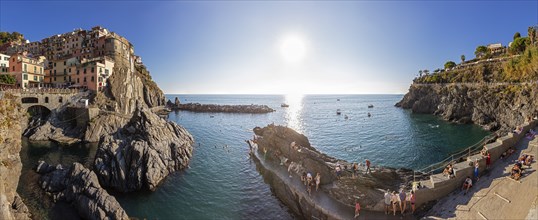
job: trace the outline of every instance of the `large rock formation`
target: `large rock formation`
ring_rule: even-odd
[[[189,160],[192,155],[192,148],[193,138],[184,128],[174,123],[165,120],[159,117],[149,110],[144,107],[137,110],[131,120],[126,125],[111,136],[106,136],[102,138],[99,144],[100,146],[95,157],[95,171],[98,175],[101,183],[106,187],[112,188],[118,191],[125,192],[143,189],[147,189],[154,190],[161,181],[171,172],[187,167]]]
[[[52,166],[42,161],[40,161],[35,171],[41,175],[39,182],[42,189],[51,194],[54,201],[63,201],[71,204],[78,211],[79,215],[85,219],[99,220],[104,219],[129,219],[126,213],[115,198],[107,193],[100,185],[96,174],[79,163],[75,163],[70,167],[65,169],[60,165]]]
[[[20,105],[16,97],[11,96],[11,94],[0,94],[0,219],[4,220],[17,219],[29,219],[28,209],[19,196],[16,191],[21,173],[22,165],[19,153],[21,149],[21,135],[22,131],[21,127],[21,123],[25,110]]]
[[[447,84],[443,85],[429,84],[412,84],[409,91],[396,106],[411,110],[415,113],[435,114],[440,116],[445,120],[463,123],[474,123],[482,126],[488,130],[500,130],[504,132],[512,129],[521,124],[530,117],[538,116],[538,84]]]
[[[261,173],[266,181],[270,184],[277,197],[281,200],[297,214],[305,218],[313,216],[324,217],[320,214],[324,208],[319,204],[314,204],[307,199],[302,198],[294,189],[286,184],[287,180],[283,180],[275,169],[263,165],[270,163],[277,167],[282,165],[288,168],[294,175],[298,176],[305,172],[309,172],[313,175],[321,173],[321,191],[327,194],[333,200],[351,208],[354,203],[354,196],[358,196],[363,210],[380,211],[384,210],[383,199],[383,194],[386,189],[397,190],[403,187],[408,187],[413,175],[412,170],[408,170],[377,167],[371,174],[365,174],[362,166],[357,178],[351,178],[351,166],[349,162],[337,159],[321,153],[311,145],[306,137],[289,128],[281,126],[270,125],[263,128],[255,127],[254,132],[257,136],[258,154],[265,155],[264,163],[258,162],[257,166],[264,166]],[[337,164],[341,166],[343,170],[342,178],[337,179],[334,171]],[[296,147],[291,147],[294,141]]]

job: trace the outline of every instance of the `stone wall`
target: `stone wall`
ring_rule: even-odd
[[[419,207],[431,201],[437,200],[460,188],[467,176],[473,177],[474,166],[470,166],[470,161],[478,161],[481,173],[486,169],[486,158],[479,154],[468,157],[466,161],[454,164],[453,166],[455,177],[450,179],[442,174],[431,175],[429,180],[425,180],[420,182],[423,187],[415,191],[416,197],[416,206]],[[511,147],[515,147],[518,142],[524,138],[526,133],[532,128],[534,128],[538,125],[538,121],[533,121],[529,123],[525,123],[522,127],[523,131],[519,134],[510,133],[505,136],[498,138],[496,142],[485,145],[491,155],[491,160],[492,164],[500,158],[501,154]]]

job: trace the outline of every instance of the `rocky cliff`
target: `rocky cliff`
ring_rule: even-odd
[[[512,130],[530,117],[538,116],[538,84],[534,83],[528,84],[510,84],[499,83],[495,84],[412,84],[408,92],[396,106],[406,109],[410,109],[415,113],[433,114],[438,115],[446,120],[461,123],[473,123],[479,125],[488,130],[506,132]]]
[[[63,201],[71,204],[78,211],[79,215],[85,219],[97,220],[106,219],[129,219],[126,213],[114,197],[108,194],[100,185],[96,174],[92,171],[86,168],[81,164],[75,163],[68,168],[64,168],[60,165],[52,166],[42,161],[40,161],[35,171],[41,175],[39,181],[41,188],[51,195],[54,201]]]
[[[142,108],[136,110],[135,114],[127,124],[112,135],[103,137],[100,142],[95,158],[95,172],[98,174],[100,182],[106,187],[112,188],[118,191],[125,192],[143,189],[154,190],[161,181],[171,172],[187,167],[192,153],[192,148],[193,138],[184,128],[174,123],[164,120],[143,106]]]
[[[25,111],[20,105],[16,97],[14,97],[9,94],[4,94],[0,99],[0,219],[4,220],[15,219],[29,219],[28,209],[19,196],[16,191],[21,173],[22,165],[19,153],[21,149],[21,136],[22,132],[21,123],[24,117]]]

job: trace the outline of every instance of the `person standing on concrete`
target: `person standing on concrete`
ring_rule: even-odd
[[[489,152],[488,151],[486,158],[486,169],[489,169],[491,165],[491,156]]]
[[[401,212],[402,216],[403,215],[406,209],[406,194],[404,190],[405,189],[401,189],[400,193],[399,194],[399,204]]]
[[[355,214],[354,218],[358,218],[360,214],[360,209],[361,209],[358,199],[355,199]]]
[[[385,194],[384,195],[385,210],[385,214],[389,214],[390,213],[391,199],[391,194],[389,190],[387,189]]]

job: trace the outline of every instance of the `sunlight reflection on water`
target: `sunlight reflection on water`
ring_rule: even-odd
[[[285,95],[285,103],[289,105],[289,106],[286,110],[285,118],[286,124],[289,127],[300,133],[304,132],[303,131],[303,123],[301,115],[302,114],[303,104],[303,99],[304,95],[300,94],[287,94],[289,95]]]

